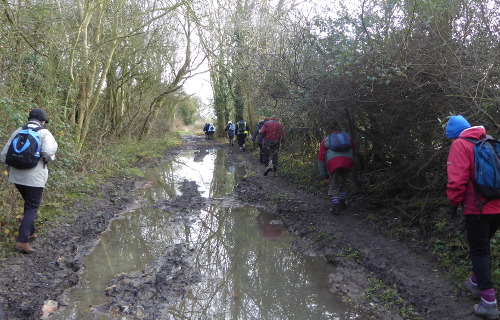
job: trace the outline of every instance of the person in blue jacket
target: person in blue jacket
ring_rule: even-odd
[[[230,121],[229,121],[224,131],[227,132],[228,137],[230,146],[234,146],[235,127],[235,124]]]

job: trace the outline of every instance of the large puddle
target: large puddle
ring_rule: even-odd
[[[137,193],[144,203],[140,208],[128,213],[121,219],[113,221],[108,231],[103,234],[97,246],[84,260],[85,270],[81,277],[81,284],[70,291],[67,301],[68,305],[54,318],[61,319],[110,319],[110,317],[91,313],[92,307],[107,301],[104,291],[114,276],[121,273],[128,273],[139,269],[162,253],[166,246],[184,242],[196,251],[193,268],[201,274],[201,281],[190,289],[184,299],[171,306],[164,319],[354,319],[358,316],[328,291],[328,274],[334,272],[334,268],[322,258],[302,255],[293,246],[294,237],[285,231],[280,221],[270,212],[254,207],[244,206],[232,200],[228,202],[235,183],[235,176],[246,174],[244,167],[235,166],[229,162],[224,150],[213,150],[206,153],[187,151],[153,169],[149,169],[144,186]],[[160,202],[179,197],[181,184],[185,179],[196,182],[202,197],[210,198],[205,207],[180,219],[173,212],[163,211]]]

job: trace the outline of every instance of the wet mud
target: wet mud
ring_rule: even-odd
[[[406,319],[402,308],[414,311],[412,319],[473,319],[472,310],[473,301],[462,288],[454,286],[434,260],[413,242],[386,238],[365,219],[367,210],[362,203],[354,203],[338,217],[328,213],[329,203],[325,197],[307,193],[280,176],[263,176],[263,168],[258,161],[258,155],[250,151],[244,152],[223,142],[207,140],[202,136],[185,136],[185,144],[165,155],[166,160],[181,150],[195,150],[195,157],[202,159],[209,149],[220,148],[228,149],[228,161],[246,167],[247,175],[239,176],[233,196],[239,201],[263,208],[277,216],[287,230],[297,236],[295,246],[305,254],[321,256],[336,267],[336,272],[329,277],[330,293],[359,308],[360,319]],[[134,181],[126,177],[119,177],[107,181],[96,194],[67,208],[68,216],[45,228],[32,246],[38,251],[31,255],[14,254],[0,264],[0,320],[3,311],[5,319],[40,319],[45,300],[54,300],[63,308],[68,289],[77,284],[83,268],[83,257],[89,253],[111,221],[137,206],[134,190],[142,185],[145,181]],[[131,319],[163,319],[168,307],[183,297],[191,285],[201,280],[191,267],[192,251],[185,243],[167,247],[154,261],[137,272],[117,275],[105,290],[109,300],[105,305],[95,306],[95,312]],[[175,219],[189,219],[190,212],[205,205],[205,201],[218,201],[222,199],[207,199],[200,196],[195,184],[184,180],[181,197],[156,204],[163,210],[176,213]],[[374,284],[375,278],[383,288],[396,292],[405,302],[387,303],[381,293],[367,296]],[[140,163],[138,167],[154,167],[156,163]]]
[[[106,288],[106,295],[110,298],[108,303],[97,307],[100,312],[113,315],[117,315],[122,319],[166,319],[169,307],[185,295],[190,286],[201,281],[201,276],[192,269],[194,254],[193,249],[189,249],[188,244],[175,244],[165,248],[165,252],[141,270],[136,272],[119,275],[112,280],[110,287]]]

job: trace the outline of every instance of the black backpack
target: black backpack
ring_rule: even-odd
[[[239,121],[238,124],[238,132],[236,133],[240,134],[244,134],[244,133],[246,130],[246,125],[244,121]]]
[[[6,164],[18,169],[30,169],[36,167],[41,157],[40,142],[40,137],[38,133],[39,130],[44,129],[44,127],[40,126],[36,128],[31,128],[25,125],[16,135],[13,139],[8,149],[6,157]]]

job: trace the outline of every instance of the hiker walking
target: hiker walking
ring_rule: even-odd
[[[48,178],[48,174],[47,163],[55,160],[55,155],[58,145],[50,131],[45,128],[45,124],[49,122],[44,111],[38,107],[30,111],[27,124],[23,127],[19,128],[13,133],[0,153],[0,161],[8,164],[8,181],[14,184],[24,200],[24,213],[22,221],[19,228],[19,233],[15,243],[15,249],[25,253],[32,253],[36,251],[30,245],[28,241],[36,238],[35,221],[41,201],[44,188]]]
[[[257,139],[257,144],[259,148],[259,159],[260,163],[266,165],[268,161],[269,160],[265,157],[268,155],[264,152],[263,147],[262,135],[259,134],[259,133],[265,122],[269,120],[268,118],[264,118],[263,120],[260,120],[256,126],[252,135],[252,139],[253,143],[255,143]]]
[[[207,131],[208,137],[209,140],[213,140],[214,138],[214,134],[216,130],[215,127],[215,125],[211,123],[209,124],[208,125]]]
[[[353,166],[355,146],[353,140],[347,132],[343,131],[334,131],[321,142],[318,154],[318,165],[321,177],[328,180],[328,194],[332,204],[330,212],[336,215],[340,214],[341,209],[345,208],[347,204],[347,194],[345,189],[350,172]]]
[[[245,142],[249,131],[249,127],[247,123],[241,119],[237,122],[236,126],[235,131],[236,129],[236,135],[238,143],[240,150],[245,151],[246,145],[245,147]]]
[[[231,122],[233,121],[229,121],[224,131],[227,132],[228,137],[230,146],[234,146],[234,141],[235,131],[236,127],[234,123]]]
[[[264,172],[264,176],[267,176],[270,171],[273,171],[275,176],[277,176],[278,160],[278,155],[280,147],[282,141],[285,137],[284,127],[278,120],[276,117],[272,117],[267,121],[265,122],[260,131],[260,134],[262,138],[266,164],[266,168]]]
[[[205,123],[205,125],[203,129],[205,135],[205,139],[209,139],[208,128],[209,128],[209,124],[207,123]]]
[[[480,299],[480,303],[474,305],[474,314],[487,319],[498,319],[499,313],[497,306],[496,295],[493,283],[491,279],[490,254],[490,242],[500,225],[500,199],[485,200],[479,191],[479,187],[474,186],[477,177],[476,173],[477,167],[475,157],[475,142],[488,138],[485,128],[481,126],[472,127],[462,115],[450,117],[446,127],[446,136],[453,141],[449,151],[447,162],[447,172],[448,176],[447,189],[447,196],[451,205],[450,214],[456,217],[458,206],[461,205],[464,217],[472,265],[472,273],[465,283],[466,288],[474,298]],[[493,174],[488,175],[493,179]],[[496,143],[499,148],[500,144]]]

